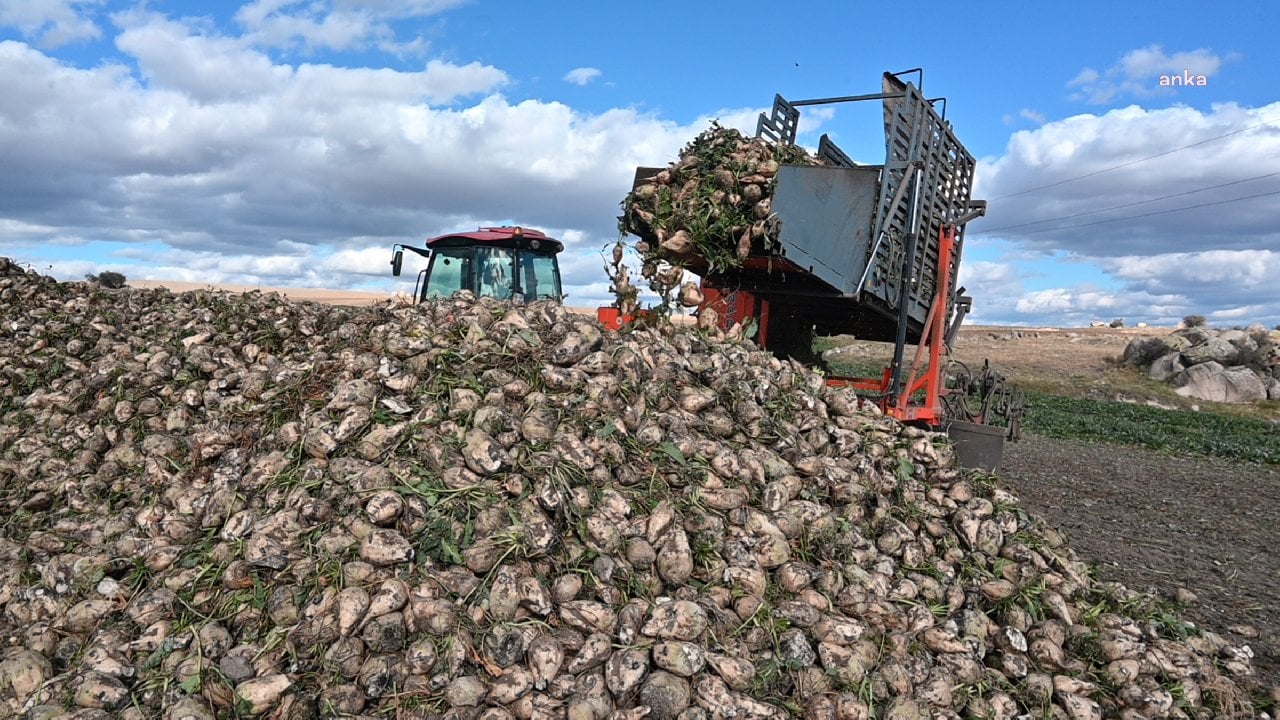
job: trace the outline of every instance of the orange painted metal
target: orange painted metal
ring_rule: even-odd
[[[597,308],[597,319],[603,327],[609,330],[619,330],[624,326],[634,321],[637,317],[642,318],[646,317],[650,312],[646,310],[640,310],[634,315],[622,315],[618,308],[607,306]]]
[[[926,319],[924,336],[917,346],[910,370],[898,396],[894,399],[888,396],[891,380],[891,370],[886,368],[879,379],[870,378],[828,377],[828,386],[845,387],[877,393],[876,404],[887,414],[901,421],[912,421],[934,426],[940,426],[945,419],[942,399],[948,392],[944,383],[945,357],[946,303],[950,294],[950,275],[953,262],[956,229],[952,226],[945,226],[940,230],[937,291]],[[922,402],[912,403],[912,397],[923,391]],[[927,356],[927,365],[921,366]]]
[[[604,328],[611,330],[620,330],[624,322],[619,309],[612,307],[597,307],[597,319]],[[631,319],[628,315],[627,322]]]

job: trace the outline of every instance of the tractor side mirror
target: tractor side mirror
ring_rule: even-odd
[[[403,259],[403,249],[396,249],[393,254],[393,258],[391,262],[392,268],[392,274],[397,277],[401,275]]]

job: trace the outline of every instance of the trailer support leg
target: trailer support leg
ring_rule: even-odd
[[[902,271],[900,289],[898,300],[898,318],[893,359],[890,369],[891,373],[889,397],[895,401],[903,394],[909,397],[910,393],[902,393],[902,364],[904,359],[910,300],[910,287],[913,277],[915,256],[917,247],[916,234],[909,234],[906,239],[906,251]]]
[[[900,394],[893,397],[893,415],[903,420],[916,420],[939,425],[944,419],[942,397],[946,392],[944,385],[944,356],[947,346],[947,331],[946,317],[950,296],[950,274],[953,261],[955,226],[945,226],[940,230],[939,245],[939,264],[935,296],[926,319],[923,335],[917,347],[908,378]],[[918,405],[911,404],[911,397],[919,390],[924,390],[923,403]],[[921,364],[927,352],[928,362],[921,377]]]

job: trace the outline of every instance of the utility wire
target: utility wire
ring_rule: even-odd
[[[1041,190],[1058,186],[1133,165],[1226,138],[1264,126],[1280,122],[1280,118],[1276,118],[1252,126],[1155,154],[1135,160],[1041,186],[1037,186],[1013,193],[1004,195],[994,198],[992,202],[1008,198],[1020,196]]]
[[[1280,175],[1280,170],[1262,175],[1220,184],[1198,188],[1183,192],[1168,194],[1140,201],[1122,204],[1104,208],[1086,211],[1034,221],[980,230],[985,234],[1063,220],[1160,201],[1165,199],[1184,196],[1244,183],[1275,176]]]
[[[1277,190],[1258,194],[1204,203],[1176,208],[1096,221],[1087,223],[1049,228],[1044,228],[1026,231],[1026,234],[1077,228],[1147,217],[1189,210],[1199,208],[1226,204],[1275,195],[1280,195],[1280,190]]]

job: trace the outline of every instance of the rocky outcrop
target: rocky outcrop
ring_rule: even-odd
[[[1260,377],[1248,368],[1241,366],[1226,368],[1214,361],[1210,361],[1193,365],[1171,377],[1170,381],[1176,388],[1175,392],[1179,395],[1216,402],[1237,404],[1252,403],[1267,399],[1267,389]]]
[[[1231,365],[1240,353],[1240,348],[1225,339],[1214,337],[1204,342],[1189,348],[1181,353],[1183,360],[1190,365],[1196,365],[1209,362],[1225,365]]]
[[[1174,384],[1179,395],[1208,401],[1240,404],[1280,398],[1280,332],[1255,324],[1244,330],[1215,330],[1203,327],[1183,328],[1163,337],[1144,336],[1131,339],[1121,357],[1123,364],[1144,368],[1151,379]]]

